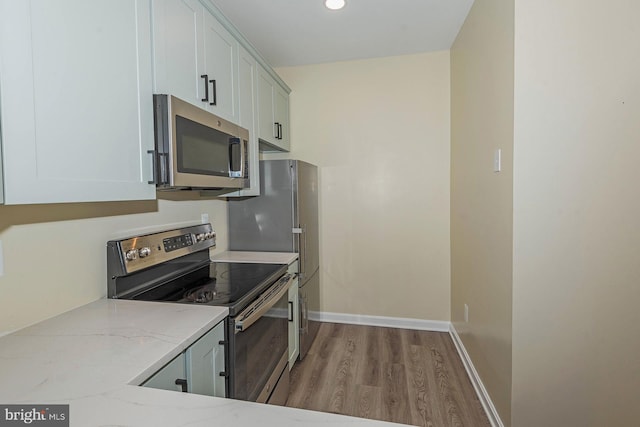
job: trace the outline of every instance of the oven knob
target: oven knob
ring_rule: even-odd
[[[205,234],[205,238],[208,239],[209,239],[213,238],[213,234],[212,232],[208,232]]]
[[[138,250],[134,248],[127,251],[126,251],[125,255],[126,259],[130,261],[133,260],[137,259],[138,255]]]
[[[140,249],[138,253],[140,258],[144,258],[150,255],[151,253],[151,249],[148,247],[144,247]]]
[[[196,235],[196,241],[199,242],[203,241],[205,239],[205,235],[204,233],[200,233]]]

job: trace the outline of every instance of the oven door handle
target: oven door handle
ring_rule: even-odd
[[[296,276],[292,274],[286,274],[253,302],[234,318],[235,328],[234,332],[237,333],[245,331],[277,303],[285,293],[287,293]]]

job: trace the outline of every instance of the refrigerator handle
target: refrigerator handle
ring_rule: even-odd
[[[300,322],[299,330],[300,334],[308,334],[309,330],[308,319],[308,307],[306,298],[306,294],[300,293],[299,298]]]
[[[300,228],[293,228],[292,231],[293,233],[298,235],[299,264],[298,272],[298,276],[302,279],[305,277],[305,273],[304,269],[306,252],[306,237],[304,225],[300,225]]]

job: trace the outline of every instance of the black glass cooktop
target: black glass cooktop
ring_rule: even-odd
[[[149,301],[160,301],[223,306],[229,307],[231,317],[236,314],[287,271],[287,265],[269,264],[239,263],[223,263],[217,262],[208,264],[196,270],[142,293],[135,295],[131,299]]]

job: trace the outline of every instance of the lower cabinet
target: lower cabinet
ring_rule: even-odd
[[[182,353],[175,358],[154,375],[142,385],[146,387],[168,390],[185,391],[183,384],[186,384],[186,373],[185,354]]]
[[[289,310],[289,319],[288,342],[289,346],[288,361],[289,371],[293,368],[294,364],[298,357],[299,353],[299,330],[300,326],[299,305],[299,282],[296,274],[296,277],[288,292]],[[296,261],[290,265],[288,271],[289,273],[298,273],[298,261]]]
[[[224,323],[221,322],[200,338],[185,351],[175,358],[145,382],[141,386],[168,390],[172,390],[219,397],[225,397],[225,377],[219,374],[225,371],[224,345],[220,343],[224,340]]]
[[[186,371],[188,386],[188,391],[191,393],[221,397],[225,397],[225,377],[219,374],[225,371],[225,360],[224,347],[220,342],[224,340],[224,324],[220,323],[186,350]]]

